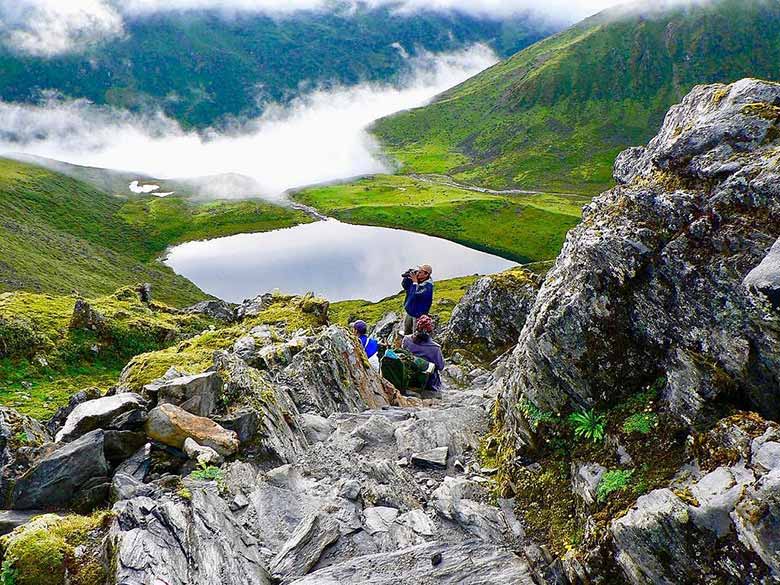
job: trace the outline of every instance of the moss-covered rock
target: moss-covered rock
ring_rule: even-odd
[[[0,538],[0,549],[2,553],[2,568],[0,574],[0,583],[18,585],[101,585],[107,577],[108,571],[103,544],[112,516],[107,512],[100,512],[90,516],[70,516],[62,517],[52,514],[43,515],[16,529],[10,534]]]

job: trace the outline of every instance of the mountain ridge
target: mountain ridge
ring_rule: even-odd
[[[730,82],[746,76],[780,80],[780,67],[774,57],[780,38],[780,5],[766,0],[715,0],[705,4],[636,14],[625,9],[604,12],[537,43],[437,97],[431,104],[378,120],[371,129],[389,154],[399,159],[405,172],[449,173],[461,181],[494,188],[515,187],[546,190],[597,193],[611,184],[611,164],[617,154],[628,146],[645,143],[659,126],[667,110],[697,83]]]

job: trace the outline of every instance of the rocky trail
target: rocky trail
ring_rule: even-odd
[[[441,398],[423,400],[416,406],[388,406],[356,413],[336,413],[327,418],[307,414],[304,432],[309,445],[297,461],[266,470],[248,461],[228,463],[219,482],[186,479],[182,484],[192,497],[187,503],[177,496],[140,496],[118,503],[115,538],[118,546],[118,583],[173,585],[188,583],[213,583],[218,578],[231,583],[276,583],[310,585],[376,583],[399,584],[447,583],[499,584],[533,583],[528,564],[513,552],[522,533],[509,501],[499,507],[490,501],[491,469],[481,469],[477,456],[481,435],[488,426],[488,411],[494,398],[479,384],[465,390],[444,388]]]

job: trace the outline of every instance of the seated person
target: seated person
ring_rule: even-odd
[[[430,338],[433,332],[433,320],[427,315],[422,315],[417,320],[414,334],[405,336],[402,343],[402,347],[414,355],[425,359],[433,364],[435,368],[433,372],[428,379],[427,389],[439,391],[441,387],[441,380],[439,372],[443,369],[445,365],[441,347]]]
[[[376,340],[367,336],[367,326],[365,322],[361,320],[357,320],[351,325],[357,335],[359,340],[365,351],[370,363],[374,369],[379,369],[379,359],[378,352],[379,346]]]

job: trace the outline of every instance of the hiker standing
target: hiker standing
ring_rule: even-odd
[[[423,358],[434,365],[435,369],[428,378],[427,388],[433,390],[438,391],[441,386],[441,380],[439,372],[445,367],[444,359],[440,345],[432,340],[433,328],[433,320],[427,315],[421,315],[416,322],[414,335],[405,335],[402,343],[402,347],[414,355]]]
[[[429,264],[422,264],[416,269],[409,270],[402,275],[402,286],[406,294],[404,306],[406,314],[404,319],[402,331],[404,335],[411,335],[415,330],[416,322],[418,318],[429,313],[432,305],[434,284],[431,278],[432,268]]]
[[[379,359],[378,352],[379,346],[377,340],[368,337],[367,332],[367,326],[365,322],[361,320],[358,320],[351,324],[365,352],[369,362],[374,369],[379,370]]]

